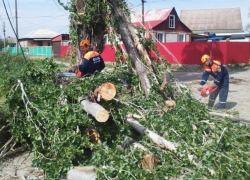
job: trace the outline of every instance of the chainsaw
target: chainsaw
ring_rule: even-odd
[[[215,91],[218,87],[217,85],[214,89],[211,85],[207,85],[209,86],[204,86],[202,90],[200,92],[200,96],[196,99],[199,100],[203,97],[207,97],[208,96]]]

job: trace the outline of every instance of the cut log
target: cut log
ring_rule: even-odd
[[[109,114],[107,110],[106,110],[100,105],[96,103],[93,103],[87,100],[80,100],[78,99],[81,104],[83,108],[87,113],[91,115],[99,122],[106,122],[108,120],[109,116]]]
[[[116,93],[116,87],[114,86],[115,85],[109,82],[107,82],[103,84],[102,85],[95,89],[94,94],[95,97],[98,97],[99,94],[102,100],[103,98],[105,101],[109,101],[113,99],[115,97]]]
[[[176,150],[176,144],[172,142],[168,141],[154,132],[148,129],[142,125],[137,121],[129,115],[128,114],[126,121],[132,128],[142,135],[147,135],[153,142],[159,146],[159,147],[164,148],[171,150],[171,151]]]

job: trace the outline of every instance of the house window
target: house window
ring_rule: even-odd
[[[162,43],[165,42],[164,35],[164,33],[162,32],[158,32],[157,35],[157,40]]]
[[[42,42],[40,41],[38,41],[37,44],[38,46],[42,46]]]
[[[50,41],[49,43],[48,41],[47,46],[51,46]]]
[[[170,15],[169,18],[169,28],[175,28],[175,16],[174,15]]]
[[[179,42],[185,42],[185,34],[179,34]]]

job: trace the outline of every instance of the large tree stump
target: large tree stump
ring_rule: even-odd
[[[108,120],[109,116],[109,114],[107,110],[106,110],[100,105],[96,103],[91,102],[87,100],[80,100],[79,98],[79,101],[81,104],[83,108],[87,113],[91,115],[99,122],[106,122]]]
[[[116,93],[116,87],[114,86],[115,85],[109,82],[107,82],[103,84],[102,85],[95,89],[94,94],[95,97],[99,97],[100,95],[100,98],[106,101],[110,101],[111,100],[115,97]]]

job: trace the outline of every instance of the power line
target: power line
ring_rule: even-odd
[[[9,8],[13,22],[14,22],[14,20],[10,6],[9,1],[7,0]]]
[[[53,1],[61,11],[65,13],[66,12],[62,10],[58,4],[59,3],[54,2],[56,1],[54,0]]]
[[[21,48],[22,53],[25,60],[27,62],[26,58],[23,51],[22,47],[19,41],[16,33],[14,29],[10,19],[9,16],[8,12],[6,8],[6,6],[4,0],[2,0],[6,13],[7,16],[10,24],[15,35],[17,39],[17,42]]]
[[[31,18],[29,19],[36,18],[43,18],[56,17],[54,18],[58,17],[67,16],[69,15],[59,15],[57,16],[40,16],[26,17],[20,17],[20,16],[17,18],[22,19],[28,19]],[[9,19],[7,17],[5,18],[1,18],[4,19]]]

